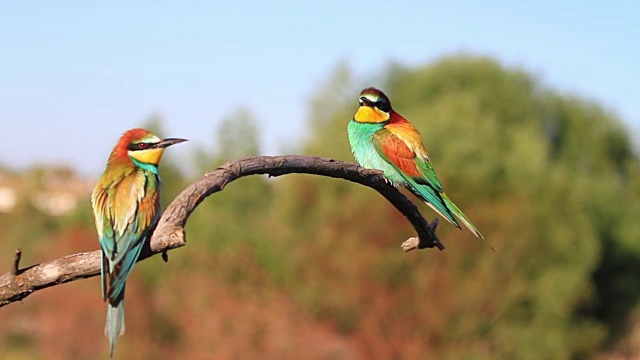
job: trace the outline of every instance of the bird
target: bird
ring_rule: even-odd
[[[148,241],[159,219],[160,213],[160,194],[161,182],[157,168],[166,147],[188,140],[179,138],[161,139],[147,130],[140,128],[135,128],[124,132],[110,154],[104,171],[92,194],[91,200],[95,223],[101,249],[101,264],[102,298],[108,304],[105,331],[110,344],[110,354],[112,358],[117,337],[125,332],[124,301],[126,280],[131,273],[143,247]]]
[[[437,213],[457,228],[461,229],[460,223],[464,224],[477,238],[485,238],[461,210],[450,200],[437,176],[419,132],[411,123],[398,113],[393,110],[390,100],[382,91],[370,86],[359,93],[359,107],[348,125],[348,137],[352,152],[357,162],[363,167],[382,171],[388,182],[395,187],[403,186],[427,204]]]

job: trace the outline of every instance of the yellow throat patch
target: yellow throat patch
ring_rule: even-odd
[[[360,106],[358,110],[354,116],[354,120],[358,122],[369,123],[378,123],[385,122],[389,120],[389,114],[382,111],[376,108],[367,106]]]
[[[142,163],[158,165],[160,161],[163,154],[164,148],[157,148],[155,149],[151,149],[135,151],[128,151],[129,156]]]

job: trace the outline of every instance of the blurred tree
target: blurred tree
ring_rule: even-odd
[[[213,150],[208,150],[204,147],[196,148],[195,162],[199,173],[203,173],[211,170],[216,166],[233,159],[248,156],[254,156],[259,154],[259,141],[258,139],[259,129],[257,125],[257,121],[252,113],[245,108],[238,108],[230,115],[223,119],[215,132],[213,143]]]
[[[393,107],[420,128],[436,169],[450,196],[459,204],[499,251],[492,253],[483,244],[442,224],[440,231],[449,249],[442,253],[430,252],[399,259],[398,249],[388,242],[410,235],[407,226],[391,208],[374,194],[340,182],[292,177],[277,185],[279,218],[297,226],[288,233],[289,245],[304,259],[290,268],[292,292],[323,321],[328,321],[362,342],[368,356],[413,358],[430,355],[439,358],[564,358],[593,356],[600,343],[615,326],[607,320],[616,312],[623,320],[638,303],[638,287],[631,282],[640,268],[637,256],[640,245],[635,239],[639,209],[627,195],[627,184],[637,181],[637,159],[633,154],[628,136],[620,121],[595,104],[553,92],[523,70],[506,69],[492,59],[456,56],[423,68],[390,67],[384,89],[390,95]],[[345,128],[356,107],[355,90],[348,96],[342,90],[351,84],[341,67],[315,100],[310,120],[314,136],[303,152],[350,160]],[[373,293],[379,301],[368,298]]]
[[[260,223],[266,214],[266,205],[270,199],[270,188],[264,178],[254,176],[238,180],[230,185],[225,191],[215,195],[205,203],[198,207],[187,227],[192,233],[191,237],[198,238],[199,246],[203,246],[208,249],[215,249],[229,245],[237,247],[243,240],[257,239],[265,230],[252,226],[248,227],[244,222],[249,220]],[[215,133],[212,143],[214,148],[210,150],[202,146],[196,149],[194,157],[198,173],[203,174],[230,160],[248,156],[258,155],[260,146],[258,139],[259,131],[255,117],[246,109],[240,108],[229,116],[223,119]]]

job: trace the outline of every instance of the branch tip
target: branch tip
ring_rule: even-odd
[[[437,227],[439,223],[439,219],[438,218],[434,218],[434,219],[428,226],[428,227],[431,231],[435,233]]]
[[[12,272],[13,275],[16,276],[20,273],[19,266],[22,254],[22,250],[21,248],[17,248],[15,252],[14,258],[14,262]]]
[[[419,248],[419,245],[420,241],[418,237],[412,237],[404,241],[401,245],[401,247],[403,251],[408,252]]]

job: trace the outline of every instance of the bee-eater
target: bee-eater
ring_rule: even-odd
[[[459,219],[476,237],[483,238],[481,234],[459,208],[449,199],[437,177],[419,133],[415,127],[399,114],[393,110],[389,98],[381,91],[372,87],[363,90],[359,96],[359,107],[353,118],[348,125],[348,137],[352,151],[357,162],[364,167],[383,171],[386,178],[394,186],[405,186],[414,194],[427,203],[430,207],[460,230]]]
[[[124,315],[124,298],[126,281],[134,266],[144,245],[148,240],[159,219],[160,213],[160,204],[159,197],[161,182],[158,171],[158,166],[165,148],[187,140],[176,138],[162,139],[144,129],[137,128],[126,131],[121,137],[111,152],[103,174],[92,195],[92,204],[99,241],[102,251],[101,273],[103,298],[108,304],[105,331],[110,343],[110,356],[113,355],[116,338],[125,332]]]

